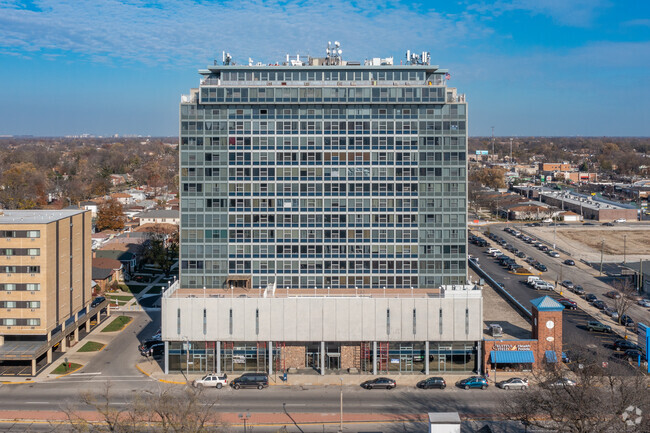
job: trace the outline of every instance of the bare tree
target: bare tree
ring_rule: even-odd
[[[536,370],[533,374],[533,379],[530,390],[526,392],[525,397],[516,393],[507,393],[503,399],[502,412],[506,419],[519,421],[526,425],[544,431],[579,433],[640,432],[648,432],[650,427],[650,398],[645,377],[629,365],[609,360],[607,352],[592,352],[582,350],[572,353],[574,359],[572,372],[562,367]],[[566,383],[566,378],[573,380],[575,385]]]
[[[637,293],[629,279],[619,279],[612,284],[619,296],[614,299],[614,307],[618,315],[618,321],[621,325],[623,315],[626,315],[629,309],[635,303],[634,297]]]
[[[77,409],[75,405],[69,403],[63,410],[68,421],[58,427],[62,430],[83,433],[105,432],[128,433],[135,433],[144,431],[170,433],[202,433],[226,431],[226,424],[222,422],[219,415],[214,409],[218,399],[212,398],[208,399],[202,398],[203,390],[188,385],[182,388],[163,386],[156,392],[138,392],[124,404],[116,405],[116,399],[111,391],[111,387],[109,383],[100,394],[84,393],[79,398],[83,409]],[[90,414],[86,408],[91,408]]]

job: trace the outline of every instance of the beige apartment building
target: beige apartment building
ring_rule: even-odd
[[[69,344],[79,339],[79,327],[84,324],[89,327],[89,318],[95,315],[103,305],[91,309],[92,296],[91,287],[92,265],[91,238],[91,212],[84,210],[0,210],[0,374],[21,373],[20,364],[24,361],[31,361],[31,373],[35,376],[38,364],[47,365],[52,359],[52,352],[56,348],[64,352]]]

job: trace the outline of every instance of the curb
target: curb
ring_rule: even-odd
[[[158,379],[154,377],[146,372],[137,364],[135,364],[136,369],[146,376],[152,379],[162,383],[173,384],[185,385],[187,382],[170,381],[163,379]]]
[[[81,366],[77,368],[64,374],[56,376],[54,379],[56,379],[67,376],[82,369],[85,366],[83,365],[79,365]]]
[[[129,322],[122,327],[121,329],[114,331],[104,331],[104,328],[112,323],[112,321],[110,322],[103,328],[98,332],[105,332],[106,334],[110,334],[117,333],[123,331],[134,322],[134,318],[130,316],[124,316],[130,318]],[[118,316],[117,315],[114,319],[114,321],[116,317],[120,317]]]

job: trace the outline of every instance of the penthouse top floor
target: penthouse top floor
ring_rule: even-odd
[[[75,215],[83,213],[88,211],[82,209],[78,210],[5,210],[0,210],[0,226],[18,224],[47,224],[56,221],[68,218]]]

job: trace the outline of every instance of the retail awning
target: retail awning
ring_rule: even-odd
[[[558,362],[557,357],[555,351],[550,350],[546,350],[548,351],[545,351],[545,359],[547,363],[556,363]]]
[[[491,363],[495,364],[500,364],[511,363],[515,364],[530,363],[534,363],[535,361],[533,351],[490,351],[490,359]]]

